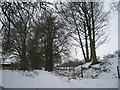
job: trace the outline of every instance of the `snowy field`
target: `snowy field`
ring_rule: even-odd
[[[60,76],[58,75],[54,72],[49,72],[41,70],[37,70],[30,72],[17,71],[7,70],[2,71],[2,86],[5,88],[118,88],[118,82],[116,66],[118,65],[117,59],[111,59],[110,62],[112,63],[110,69],[111,67],[111,70],[108,74],[108,72],[104,73],[106,72],[100,74],[99,76],[100,77],[95,79],[89,78],[82,78],[70,79],[69,81],[68,77]]]
[[[43,71],[36,71],[37,73],[37,75],[35,75],[32,73],[31,72],[32,76],[31,77],[29,73],[28,75],[30,76],[26,76],[27,74],[27,72],[24,76],[23,73],[24,72],[10,71],[3,71],[3,87],[10,88],[117,88],[118,86],[118,80],[116,79],[73,79],[69,81],[67,77],[66,78],[64,77],[62,78],[58,76],[56,76],[52,73]]]

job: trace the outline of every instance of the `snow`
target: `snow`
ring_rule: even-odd
[[[0,86],[2,86],[2,70],[0,70]]]
[[[0,87],[2,84],[2,70],[1,59],[0,62]]]
[[[23,71],[18,70],[14,71],[10,70],[0,70],[1,73],[2,71],[2,85],[0,82],[0,86],[1,85],[6,88],[118,88],[118,82],[116,66],[118,65],[118,61],[117,58],[114,58],[106,61],[110,63],[106,63],[107,65],[108,66],[104,68],[108,68],[110,69],[110,70],[106,72],[100,72],[100,73],[93,69],[96,68],[98,66],[101,68],[105,66],[96,65],[91,66],[94,68],[91,68],[84,71],[84,78],[81,78],[77,77],[74,79],[70,78],[68,74],[68,76],[62,76],[58,75],[55,71],[53,72],[49,72],[41,70],[35,70],[30,72],[26,71],[25,72]],[[87,76],[94,75],[98,74],[99,73],[99,76],[96,78],[87,77]],[[82,66],[86,67],[90,65],[90,64],[91,63],[88,63]],[[72,72],[67,71],[62,74],[66,73],[69,74]],[[75,69],[80,69],[81,66],[79,66]],[[61,72],[63,72],[62,70]]]
[[[112,58],[102,62],[104,62],[104,64],[102,65],[99,64],[93,65],[90,66],[93,67],[87,70],[85,70],[85,74],[84,77],[88,78],[92,77],[93,78],[106,79],[113,79],[118,78],[117,68],[118,64],[118,58],[116,57],[117,58]],[[95,77],[96,76],[98,77]]]
[[[118,80],[116,79],[71,79],[69,82],[67,77],[62,77],[56,76],[52,73],[40,70],[34,71],[38,74],[37,75],[33,73],[30,74],[33,74],[33,77],[29,76],[31,77],[26,76],[21,73],[23,73],[22,71],[18,71],[4,70],[3,73],[3,87],[8,88],[117,88],[118,86]]]
[[[89,63],[85,63],[84,65],[81,66],[84,68],[88,68],[90,66],[91,62],[87,62]]]
[[[10,71],[6,70],[8,71],[3,71],[3,87],[10,88],[37,88],[35,87],[40,88],[53,88],[51,87],[57,88],[58,86],[54,85],[57,83],[59,83],[59,88],[60,87],[66,87],[59,79],[51,74],[51,73],[43,71],[35,71],[40,75],[36,75],[34,76],[34,73],[33,76],[35,77],[28,77],[27,77],[23,75],[22,77],[21,72],[16,72]],[[6,74],[10,73],[9,74],[9,75]]]
[[[110,71],[106,73],[107,72],[101,73],[100,78],[105,78],[106,79],[113,78],[117,78],[118,76],[117,68],[118,64],[118,58],[113,58],[109,60],[109,61],[111,65],[106,65],[109,66],[110,70]]]
[[[91,65],[92,68],[100,68],[100,64],[95,64],[97,65]]]
[[[80,67],[87,68],[90,66],[91,62],[89,62],[82,65],[80,65],[74,68],[77,70],[80,70],[82,68]]]

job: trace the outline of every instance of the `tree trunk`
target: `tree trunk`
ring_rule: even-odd
[[[48,68],[48,63],[49,65],[48,60],[48,46],[46,44],[45,49],[45,69],[47,72]]]
[[[52,41],[50,39],[49,51],[49,60],[48,65],[49,63],[48,71],[53,71],[53,52],[52,45]]]
[[[25,38],[23,38],[22,45],[22,56],[21,57],[22,61],[22,65],[21,69],[25,70],[29,68],[27,67],[28,65],[26,57],[26,47],[25,40],[26,42]]]
[[[82,50],[83,56],[86,62],[86,57],[85,52],[83,46],[83,45],[80,34],[76,21],[74,16],[73,13],[72,13],[75,25],[79,39],[81,48]]]
[[[97,64],[99,63],[97,59],[96,54],[95,44],[96,43],[92,42],[92,65]]]
[[[93,2],[91,2],[91,11],[92,23],[92,28],[93,34],[92,47],[92,56],[93,62],[92,60],[92,65],[95,64],[99,63],[97,60],[96,54],[95,41],[95,28],[94,17],[93,6]]]
[[[90,62],[92,60],[92,36],[91,36],[91,25],[90,25],[90,17],[89,18],[87,14],[88,14],[88,12],[86,8],[86,3],[83,4],[83,7],[85,7],[83,9],[85,20],[87,22],[85,24],[86,24],[88,31],[89,41],[90,41],[90,52],[91,54],[90,54],[90,59],[89,59]],[[87,52],[86,53],[89,53],[89,51],[88,50],[86,50]],[[86,47],[86,49],[88,48]],[[86,56],[89,57],[89,56]],[[88,54],[87,55],[88,55]]]
[[[48,71],[53,71],[54,64],[53,63],[53,47],[52,43],[53,45],[53,40],[51,35],[51,31],[48,31],[47,40],[47,48],[46,52],[47,50],[46,55],[46,61],[45,70]]]
[[[27,25],[26,23],[23,30],[20,30],[23,32],[22,41],[22,67],[20,67],[24,70],[28,70],[29,69],[29,65],[26,57],[26,33],[27,29],[26,26],[27,28],[26,24]],[[20,29],[21,29],[21,28],[20,27]]]
[[[80,35],[78,28],[77,30],[78,34],[81,47],[82,51],[85,61],[87,61],[85,53],[83,46],[83,45]]]
[[[85,26],[85,22],[84,21],[84,25],[85,35],[85,41],[86,53],[86,62],[90,62],[89,55],[89,51],[88,44],[88,40],[87,31]]]
[[[45,68],[46,71],[53,71],[53,53],[52,49],[49,49],[48,53],[46,57],[46,61]]]

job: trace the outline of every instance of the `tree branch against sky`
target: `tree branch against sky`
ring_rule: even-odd
[[[111,40],[110,42],[114,42],[116,43],[114,39],[117,37],[116,32],[117,28],[111,28],[113,25],[111,20],[114,16],[114,18],[115,13],[110,13],[110,17],[113,17],[112,18],[107,18],[109,13],[109,12],[105,10],[105,7],[109,7],[110,3],[109,2],[105,2],[103,8],[103,4],[100,2],[70,2],[60,3],[62,2],[52,4],[50,3],[45,2],[35,3],[24,3],[14,2],[10,3],[9,2],[5,3],[1,3],[1,22],[2,26],[1,30],[3,34],[3,53],[6,57],[6,55],[14,54],[15,58],[17,56],[21,62],[22,63],[26,63],[25,67],[26,69],[28,62],[30,66],[30,59],[29,55],[31,55],[28,48],[29,44],[32,43],[34,47],[35,44],[37,49],[38,47],[46,45],[45,46],[43,52],[42,50],[40,50],[44,48],[38,48],[41,49],[34,52],[38,52],[41,56],[45,57],[43,62],[46,63],[47,60],[53,62],[56,58],[53,57],[53,54],[57,52],[57,53],[57,58],[63,55],[64,56],[69,56],[68,53],[68,49],[67,45],[70,46],[70,42],[73,47],[78,47],[78,45],[81,49],[82,50],[76,49],[79,54],[81,54],[76,57],[82,57],[78,59],[83,59],[82,55],[87,62],[91,61],[96,60],[97,55],[103,56],[104,52],[110,52],[108,50],[112,50],[116,48],[113,44],[111,47],[109,42],[107,44],[103,45],[102,44],[107,40],[108,36],[106,33],[107,31],[111,31],[110,36]],[[49,18],[49,14],[51,15],[52,13],[51,21]],[[56,20],[52,22],[52,18],[56,18]],[[73,58],[77,56],[70,54]],[[54,27],[53,25],[58,25],[58,27]],[[110,28],[107,28],[106,27],[108,23],[108,27],[110,26]],[[101,50],[104,48],[107,49],[107,50]],[[56,5],[58,5],[58,7],[56,10]],[[114,19],[116,24],[116,19]],[[40,52],[44,54],[41,55]],[[52,54],[47,54],[49,52]],[[61,53],[61,55],[59,54],[58,56],[58,53]],[[46,51],[46,56],[45,55],[44,51],[45,53]],[[46,22],[46,20],[48,21],[50,22]],[[69,36],[69,40],[67,40],[68,38]],[[73,49],[71,46],[71,50]],[[75,49],[74,52],[70,52],[75,53]],[[109,46],[112,48],[107,47]],[[110,21],[110,23],[107,22]],[[36,32],[33,31],[36,30]],[[30,41],[29,43],[27,42]]]
[[[65,3],[60,3],[61,6],[58,5],[57,10],[58,8],[58,11],[62,16],[64,20],[65,21],[71,26],[72,26],[71,30],[69,28],[68,32],[71,31],[76,32],[73,34],[76,34],[78,38],[79,41],[78,42],[82,51],[83,56],[86,62],[93,60],[96,60],[94,63],[97,63],[96,53],[96,47],[98,47],[104,43],[107,40],[108,36],[106,32],[107,32],[107,30],[106,28],[108,24],[108,18],[109,12],[105,12],[103,9],[104,2],[67,2]]]

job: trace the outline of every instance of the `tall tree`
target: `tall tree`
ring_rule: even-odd
[[[45,55],[45,70],[52,71],[53,71],[55,61],[61,57],[61,53],[64,53],[68,51],[66,47],[68,40],[68,35],[64,29],[63,30],[64,25],[62,23],[55,15],[55,14],[52,13],[54,12],[45,12],[44,14],[45,16],[43,24],[44,30],[43,29],[45,37],[44,41]]]
[[[103,9],[103,2],[89,2],[85,1],[87,2],[75,2],[61,3],[58,5],[57,3],[56,6],[58,11],[61,15],[62,17],[65,21],[67,23],[72,26],[68,28],[74,30],[75,34],[79,35],[78,36],[80,47],[81,47],[84,58],[86,61],[87,62],[92,60],[92,64],[94,64],[98,63],[96,56],[96,48],[100,46],[102,44],[107,40],[108,36],[106,33],[106,29],[108,20],[107,19],[109,12],[104,12]]]
[[[17,56],[19,58],[21,65],[21,69],[28,69],[28,61],[26,55],[27,57],[26,48],[26,44],[27,36],[29,28],[29,23],[30,23],[29,21],[31,17],[30,9],[31,10],[33,10],[29,7],[31,7],[30,3],[24,2],[26,3],[20,2],[4,2],[0,5],[2,12],[3,18],[1,18],[1,21],[3,25],[4,34],[3,47],[3,54],[5,50],[6,51],[10,51],[11,54],[9,55]],[[7,33],[7,38],[6,36]],[[9,48],[6,48],[7,47]]]
[[[30,60],[31,65],[34,65],[33,69],[39,63],[40,66],[40,62],[44,68],[45,66],[45,70],[50,71],[52,71],[54,67],[54,64],[61,63],[62,55],[65,54],[63,55],[67,54],[68,49],[67,48],[69,47],[67,47],[69,43],[68,44],[68,39],[69,35],[63,27],[64,27],[64,25],[57,15],[56,13],[55,15],[54,9],[51,7],[49,6],[52,4],[44,3],[43,2],[44,8],[45,9],[41,10],[37,7],[35,12],[38,12],[36,13],[35,14],[35,19],[33,21],[32,25],[31,38],[28,40],[29,42],[27,47],[29,48],[28,51],[28,56]],[[38,55],[38,60],[37,60],[36,55]],[[36,60],[38,61],[36,62],[35,62]]]
[[[3,26],[2,28],[3,34],[3,42],[2,46],[3,50],[3,55],[7,55],[17,57],[16,60],[17,60],[21,63],[20,64],[21,69],[41,69],[45,66],[45,70],[52,71],[54,66],[54,63],[60,63],[61,59],[61,56],[67,54],[68,48],[68,42],[69,32],[68,34],[64,28],[63,30],[64,25],[55,12],[53,8],[50,3],[44,2],[37,3],[27,2],[4,2],[0,4],[0,5],[2,12],[1,16],[2,14],[1,22]]]

